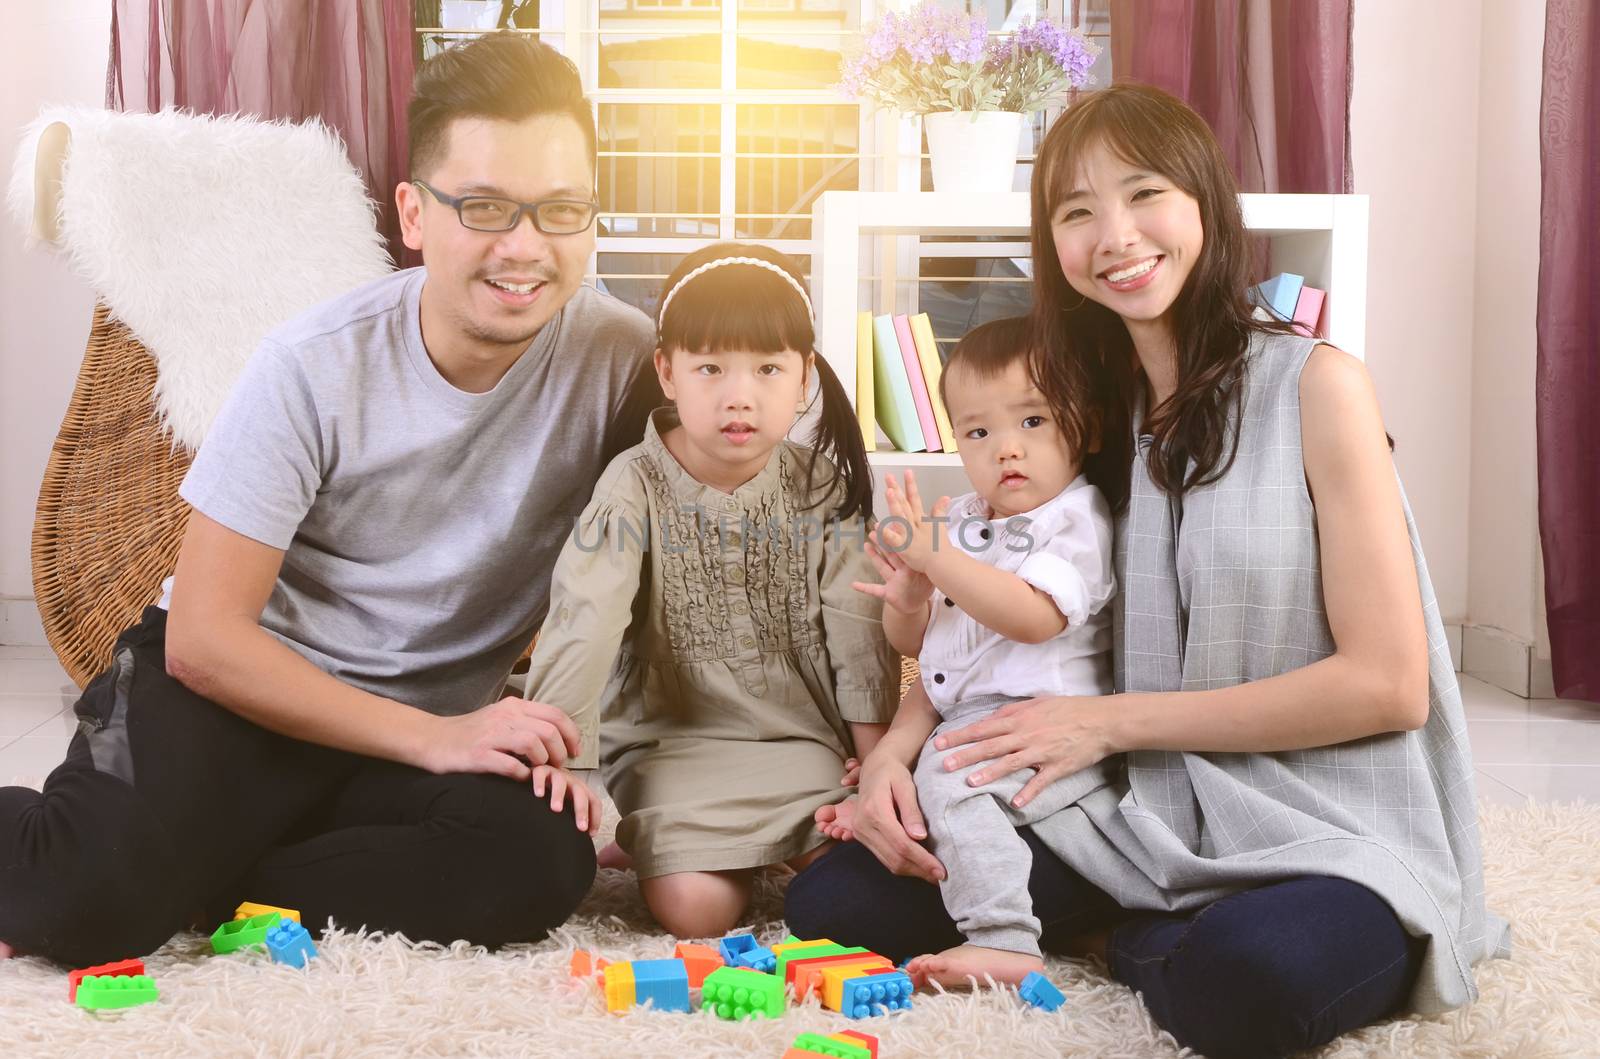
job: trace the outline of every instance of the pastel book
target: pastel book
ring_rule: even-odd
[[[904,358],[900,352],[892,315],[881,315],[873,318],[874,355],[875,411],[878,424],[897,449],[903,452],[926,452],[926,448]]]
[[[1320,336],[1320,322],[1325,301],[1325,291],[1306,285],[1301,288],[1293,318],[1295,330],[1308,337]]]
[[[935,416],[929,387],[910,327],[909,317],[904,314],[896,314],[893,319],[897,345],[905,364],[925,448],[929,451],[940,451],[942,445]]]
[[[1268,310],[1276,317],[1285,322],[1293,321],[1304,281],[1303,276],[1287,273],[1281,273],[1253,287],[1250,297],[1251,302]]]
[[[919,313],[909,318],[910,330],[929,395],[941,448],[948,453],[958,450],[945,403],[940,394],[940,382],[943,366],[931,326],[931,321],[927,313]]]
[[[857,319],[855,379],[855,405],[866,451],[871,452],[877,449],[877,438],[875,382],[873,363],[873,344],[872,315],[868,312],[858,312]]]

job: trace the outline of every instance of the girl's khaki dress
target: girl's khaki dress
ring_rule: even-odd
[[[641,878],[683,871],[726,870],[772,864],[801,854],[825,841],[813,828],[813,811],[848,794],[840,784],[844,760],[853,750],[846,722],[888,723],[898,703],[898,658],[881,630],[881,602],[851,589],[851,581],[878,581],[864,550],[861,520],[835,521],[836,489],[813,507],[802,493],[810,450],[784,442],[756,477],[731,494],[703,485],[685,473],[660,438],[678,422],[673,408],[655,412],[641,444],[617,456],[604,473],[554,569],[550,611],[536,644],[528,687],[529,698],[561,708],[577,720],[584,742],[573,768],[600,767],[621,816],[616,836]],[[829,486],[833,467],[818,458],[817,484]]]

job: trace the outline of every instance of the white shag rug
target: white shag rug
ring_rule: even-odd
[[[919,996],[912,1012],[853,1023],[810,1002],[776,1019],[733,1024],[707,1016],[647,1011],[610,1015],[593,983],[575,983],[566,972],[571,949],[583,946],[612,959],[670,957],[673,942],[649,921],[629,873],[602,870],[594,890],[571,921],[545,942],[493,953],[462,944],[449,948],[337,931],[320,938],[321,955],[303,972],[272,964],[263,953],[212,957],[205,937],[182,934],[145,962],[163,994],[157,1003],[116,1012],[90,1013],[67,1003],[66,970],[33,958],[0,962],[0,1050],[9,1055],[70,1056],[288,1056],[502,1055],[620,1057],[779,1056],[800,1032],[856,1028],[880,1036],[882,1058],[923,1057],[1178,1056],[1183,1053],[1152,1022],[1135,995],[1082,963],[1052,959],[1048,970],[1068,1000],[1054,1015],[1027,1008],[1011,991]],[[1514,955],[1478,967],[1479,1001],[1441,1017],[1397,1019],[1347,1035],[1318,1053],[1321,1057],[1388,1056],[1554,1057],[1597,1054],[1600,1040],[1600,805],[1536,805],[1523,808],[1484,806],[1481,811],[1489,904],[1513,923]],[[758,887],[751,925],[767,943],[781,939],[781,879],[764,879]]]

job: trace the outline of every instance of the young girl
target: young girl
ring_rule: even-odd
[[[1485,910],[1471,761],[1460,698],[1416,530],[1399,487],[1373,387],[1361,362],[1330,346],[1250,319],[1252,256],[1233,177],[1206,123],[1179,99],[1133,83],[1086,96],[1070,107],[1041,143],[1031,185],[1037,373],[1052,404],[1069,423],[1092,394],[1120,472],[1100,482],[1116,513],[1115,697],[1041,697],[938,739],[947,768],[977,763],[980,783],[1022,771],[1024,804],[1058,779],[1121,752],[1126,772],[1043,825],[1064,825],[1030,887],[1037,916],[1067,924],[1055,944],[1097,952],[1180,1044],[1209,1055],[1278,1055],[1312,1047],[1399,1010],[1438,1013],[1474,998],[1473,963],[1504,950],[1505,926]],[[863,769],[854,832],[884,863],[844,846],[790,883],[786,913],[791,930],[874,948],[955,934],[891,872],[937,873],[907,834],[918,829],[907,773],[935,719],[911,696]],[[1094,917],[1077,914],[1097,892],[1118,902]]]
[[[781,863],[803,868],[827,841],[810,826],[817,808],[842,798],[846,758],[868,752],[892,716],[898,696],[898,660],[883,634],[880,603],[851,589],[873,569],[863,550],[872,483],[855,412],[825,360],[815,355],[811,303],[796,268],[780,253],[755,245],[716,244],[686,257],[667,280],[661,304],[655,365],[670,406],[654,413],[641,444],[618,456],[605,471],[554,570],[549,614],[531,660],[528,696],[570,712],[584,736],[575,768],[599,767],[621,814],[616,840],[637,871],[644,900],[659,923],[679,937],[722,935],[738,921],[748,901],[753,868]],[[815,368],[823,404],[810,449],[785,440],[808,401],[808,375]]]
[[[903,490],[887,479],[890,516],[875,532],[872,556],[885,584],[856,586],[886,603],[884,628],[897,651],[919,656],[922,684],[941,719],[934,736],[980,721],[1009,703],[1045,695],[1099,696],[1111,692],[1109,600],[1113,594],[1111,514],[1102,496],[1083,474],[1080,453],[1094,445],[1092,434],[1069,436],[1029,374],[1030,329],[1025,317],[987,323],[968,334],[953,351],[940,381],[965,470],[976,492],[937,502],[929,520],[909,471]],[[915,772],[917,794],[929,822],[930,847],[949,872],[941,882],[942,900],[968,944],[912,961],[908,971],[916,978],[956,979],[968,975],[1019,984],[1028,973],[1044,970],[1040,945],[1041,923],[1032,913],[1027,884],[1032,855],[1015,828],[1048,817],[1108,782],[1099,765],[1060,779],[1024,809],[1011,804],[1023,784],[1019,775],[976,785],[967,778],[972,769],[948,771],[931,741],[925,744]],[[837,823],[824,832],[844,838]]]

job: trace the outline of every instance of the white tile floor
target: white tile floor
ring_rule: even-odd
[[[1600,802],[1600,706],[1565,700],[1524,700],[1464,675],[1461,682],[1482,799],[1497,804],[1517,804],[1530,800]],[[0,647],[0,786],[17,777],[43,778],[60,760],[75,726],[71,709],[78,693],[46,648]]]

